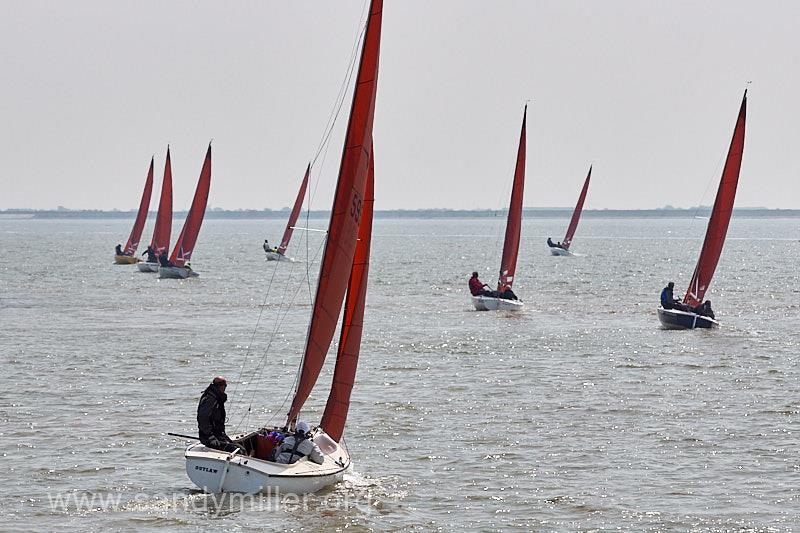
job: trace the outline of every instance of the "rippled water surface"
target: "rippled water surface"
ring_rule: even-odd
[[[664,331],[654,314],[660,289],[671,279],[680,289],[688,285],[705,228],[705,220],[621,220],[588,218],[581,223],[572,258],[550,257],[544,241],[548,235],[561,239],[567,220],[526,220],[515,289],[527,306],[521,315],[473,312],[465,286],[471,270],[492,284],[499,264],[502,220],[376,220],[362,356],[345,438],[356,465],[345,483],[290,507],[263,497],[243,502],[200,494],[184,473],[183,440],[165,433],[195,433],[196,401],[214,374],[229,376],[229,430],[282,421],[302,351],[317,267],[307,261],[319,254],[321,235],[302,232],[289,250],[301,263],[266,263],[259,246],[265,237],[277,243],[284,221],[206,220],[193,261],[199,279],[163,280],[111,262],[114,244],[125,240],[131,221],[56,221],[0,220],[0,433],[4,471],[0,488],[0,530],[171,531],[306,529],[531,530],[795,530],[800,528],[800,320],[798,272],[800,220],[735,220],[709,296],[724,327],[714,331]],[[328,364],[302,416],[317,422],[331,378]]]

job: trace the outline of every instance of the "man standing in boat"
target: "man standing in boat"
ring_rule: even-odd
[[[141,255],[147,255],[147,262],[151,263],[155,263],[158,262],[157,255],[155,251],[152,247],[153,246],[148,246],[146,251]]]
[[[121,244],[117,244],[115,248],[115,254],[119,256],[121,256],[125,255],[123,250]]]
[[[246,451],[243,447],[233,442],[225,431],[225,426],[226,413],[224,405],[227,399],[225,392],[227,385],[226,378],[219,376],[213,379],[211,384],[207,387],[201,396],[198,407],[197,414],[199,440],[207,447],[228,452],[232,452],[237,450]]]

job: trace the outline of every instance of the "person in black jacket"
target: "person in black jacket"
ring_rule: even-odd
[[[206,447],[231,452],[238,450],[245,451],[243,447],[233,442],[225,432],[225,424],[226,414],[224,404],[227,399],[225,392],[227,385],[225,377],[218,376],[214,378],[212,382],[202,394],[198,405],[197,416],[199,439]]]

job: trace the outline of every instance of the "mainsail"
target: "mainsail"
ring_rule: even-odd
[[[309,163],[303,180],[292,210],[282,239],[277,251],[279,254],[283,255],[288,245],[301,210],[305,194],[307,188],[310,171],[310,163]]]
[[[352,270],[350,276],[332,385],[320,425],[336,442],[340,441],[344,428],[350,403],[350,397],[355,378],[361,342],[368,275],[374,198],[374,150],[371,149],[372,156],[370,160],[362,213]]]
[[[526,103],[524,111],[519,143],[513,186],[506,228],[503,252],[498,283],[498,291],[502,291],[506,288],[511,288],[514,278],[520,241],[522,214],[522,208],[525,174],[526,148],[526,125],[527,105]]]
[[[169,243],[171,235],[172,217],[172,179],[170,150],[168,145],[159,204],[153,235],[152,240],[150,245],[157,255],[169,250]]]
[[[684,298],[685,303],[695,307],[701,303],[711,281],[721,254],[733,208],[744,148],[747,94],[745,90],[719,186],[700,256],[688,289]]]
[[[138,246],[147,216],[150,202],[153,184],[154,158],[151,158],[151,162],[149,168],[143,193],[140,202],[140,204],[135,222],[128,240],[124,248],[124,254],[130,256],[134,255]]]
[[[564,239],[562,245],[564,249],[568,249],[575,234],[583,207],[591,176],[592,168],[591,165],[588,174],[586,178],[581,192]]]
[[[193,201],[180,235],[170,257],[170,261],[177,266],[184,266],[190,259],[201,227],[205,212],[210,188],[211,174],[211,145],[209,144],[198,182]]]
[[[382,9],[383,0],[372,0],[366,27],[335,194],[314,305],[300,377],[288,416],[287,424],[294,420],[307,399],[318,377],[333,338],[352,270],[360,223],[364,214],[365,192],[372,147],[372,134],[379,62]]]

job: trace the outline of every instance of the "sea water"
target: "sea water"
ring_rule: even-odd
[[[131,220],[0,220],[0,440],[4,475],[0,484],[0,530],[140,531],[409,529],[414,530],[791,530],[800,528],[800,316],[798,274],[800,219],[733,219],[721,261],[708,295],[723,326],[712,331],[661,330],[656,313],[660,289],[671,279],[680,293],[688,285],[702,242],[705,219],[584,219],[573,242],[574,257],[551,257],[544,240],[561,240],[566,219],[526,219],[514,288],[526,306],[521,314],[473,311],[466,283],[473,269],[490,285],[496,282],[505,220],[498,219],[376,220],[361,355],[345,437],[355,465],[344,483],[309,497],[205,495],[186,477],[183,450],[189,441],[166,433],[196,434],[196,400],[215,374],[228,377],[228,433],[284,422],[303,349],[322,246],[322,233],[298,231],[287,253],[297,262],[265,262],[262,241],[279,242],[283,220],[206,220],[191,262],[200,278],[173,281],[112,264],[114,244],[125,241]],[[319,420],[331,379],[334,349],[302,416],[313,424]],[[307,225],[323,229],[327,221],[311,219]],[[140,252],[151,234],[148,223]]]

